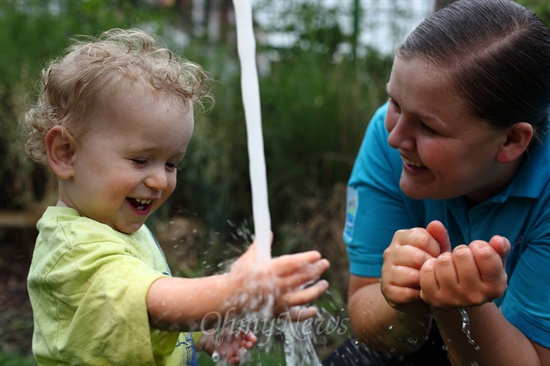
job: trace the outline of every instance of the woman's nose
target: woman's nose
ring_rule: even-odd
[[[396,149],[400,149],[410,151],[414,150],[416,148],[416,144],[413,131],[414,125],[412,121],[408,120],[401,114],[395,121],[391,121],[386,123],[389,132],[388,141],[389,145]]]

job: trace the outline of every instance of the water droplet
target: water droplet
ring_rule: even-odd
[[[471,336],[470,329],[470,321],[469,316],[465,308],[461,308],[459,309],[462,319],[462,332],[467,336],[469,344],[474,345],[475,345],[475,342]],[[479,345],[474,348],[476,351],[479,350]]]
[[[213,352],[211,357],[214,362],[218,362],[220,360],[220,356],[218,352],[216,351]]]

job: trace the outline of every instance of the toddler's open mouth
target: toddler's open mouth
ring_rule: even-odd
[[[138,211],[146,211],[150,208],[152,201],[153,200],[147,199],[142,199],[128,198],[128,200],[133,207]]]

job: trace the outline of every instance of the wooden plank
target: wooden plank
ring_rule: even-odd
[[[34,211],[29,211],[25,212],[19,211],[0,211],[0,228],[31,228],[35,227],[37,222],[41,216],[41,214]]]

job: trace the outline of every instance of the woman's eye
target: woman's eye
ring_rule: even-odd
[[[395,110],[400,111],[400,107],[399,106],[392,97],[389,97],[388,100],[389,102]]]
[[[434,134],[437,132],[430,127],[424,123],[423,122],[419,122],[420,125],[422,129],[423,130],[427,133],[430,134]]]

